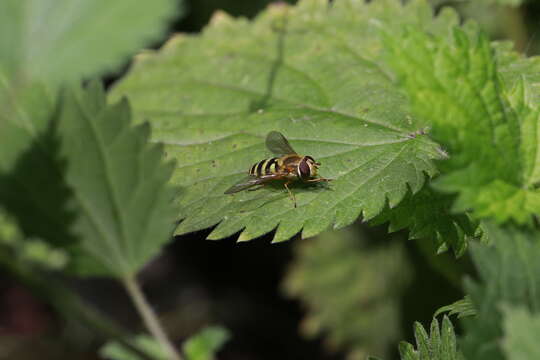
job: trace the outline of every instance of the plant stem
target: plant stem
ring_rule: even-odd
[[[171,360],[182,360],[182,358],[170,341],[151,306],[145,297],[136,279],[134,276],[128,276],[123,279],[123,283],[136,308],[141,316],[148,330],[152,335],[160,344],[164,350],[168,353]]]
[[[0,249],[0,262],[6,270],[33,292],[36,297],[47,303],[56,310],[57,313],[67,319],[71,319],[76,318],[94,330],[99,336],[108,340],[115,340],[127,350],[141,359],[146,360],[154,359],[144,349],[140,348],[137,344],[129,342],[126,338],[127,331],[87,303],[71,290],[53,274],[45,271],[36,271],[26,264],[15,261],[14,258]]]

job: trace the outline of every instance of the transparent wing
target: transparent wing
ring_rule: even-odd
[[[257,185],[260,185],[272,180],[279,180],[284,178],[284,174],[272,174],[268,175],[265,175],[261,177],[248,176],[248,177],[241,180],[223,193],[230,194],[245,190]]]
[[[224,192],[224,194],[230,194],[242,191],[250,188],[254,186],[262,184],[269,180],[270,179],[265,177],[263,178],[262,178],[250,176],[241,180]]]
[[[276,131],[272,131],[267,134],[266,141],[266,145],[268,149],[272,152],[277,155],[296,154],[296,152],[291,146],[288,141],[284,136],[284,135]]]

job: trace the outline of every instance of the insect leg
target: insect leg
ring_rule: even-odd
[[[297,206],[296,199],[294,195],[290,189],[289,190],[288,184],[291,182],[289,181],[288,181],[284,183],[284,185],[288,192],[294,204],[295,209]]]
[[[314,178],[316,179],[311,179],[305,181],[307,182],[328,182],[333,180],[335,179],[323,178]]]

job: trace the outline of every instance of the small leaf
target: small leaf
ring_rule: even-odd
[[[439,355],[441,359],[453,360],[457,360],[458,356],[456,342],[456,337],[453,326],[451,322],[447,316],[444,316],[443,319],[441,333],[441,342],[440,351]]]
[[[80,238],[75,250],[74,269],[83,274],[92,275],[104,273],[121,277],[133,274],[158,252],[163,244],[170,238],[174,223],[175,208],[172,202],[174,191],[167,185],[172,169],[172,164],[163,164],[161,147],[147,144],[149,132],[148,126],[131,127],[129,105],[125,100],[113,105],[106,105],[103,89],[95,82],[87,89],[77,93],[65,91],[57,121],[58,132],[62,139],[62,154],[69,164],[65,178],[73,191],[74,207],[79,215],[73,229]]]
[[[508,360],[535,359],[540,359],[540,344],[538,340],[538,335],[540,332],[540,313],[533,314],[525,307],[520,307],[504,306],[503,311],[504,321],[503,325],[505,335],[502,346]]]
[[[189,338],[183,345],[183,350],[187,360],[211,360],[215,359],[215,353],[229,340],[230,336],[229,332],[225,328],[217,326],[209,326],[200,331],[199,333]]]
[[[399,346],[400,355],[402,360],[463,360],[463,357],[457,349],[455,332],[451,322],[447,316],[444,316],[441,329],[439,331],[439,323],[435,317],[431,324],[431,330],[429,336],[421,324],[415,322],[415,337],[417,344],[417,349],[415,350],[413,345],[402,341]]]
[[[435,317],[445,312],[450,313],[447,315],[453,315],[457,314],[457,318],[476,315],[477,312],[470,298],[467,294],[463,299],[457,301],[449,305],[439,308],[434,315]]]
[[[166,22],[179,12],[175,0],[162,0],[134,3],[128,0],[117,0],[113,2],[102,0],[76,2],[69,0],[5,0],[0,2],[0,68],[17,80],[42,80],[47,83],[77,80],[83,77],[100,75],[108,71],[115,70],[124,62],[128,56],[150,42],[158,39],[166,30]]]
[[[417,350],[419,354],[419,358],[422,360],[429,360],[431,352],[430,345],[430,339],[427,333],[421,324],[415,321],[414,328],[414,333],[417,346]]]
[[[386,205],[395,207],[410,189],[414,194],[424,185],[426,174],[432,176],[437,172],[431,160],[445,157],[438,145],[419,133],[419,124],[409,113],[408,105],[381,63],[382,42],[379,27],[384,24],[392,28],[408,23],[420,23],[431,31],[444,32],[458,20],[455,14],[446,11],[434,20],[428,4],[416,2],[403,6],[397,1],[370,2],[347,0],[333,2],[305,0],[294,6],[272,5],[252,22],[218,13],[200,36],[175,36],[158,52],[141,59],[111,92],[113,100],[127,94],[132,101],[137,121],[150,120],[154,126],[153,141],[164,143],[169,156],[178,160],[181,165],[174,170],[173,182],[183,188],[179,218],[183,220],[177,229],[177,235],[218,225],[208,238],[220,239],[241,231],[240,240],[250,240],[276,229],[273,241],[283,241],[300,232],[305,237],[313,236],[331,227],[340,228],[352,223],[361,215],[366,221],[379,214]],[[272,130],[282,131],[299,153],[311,155],[321,162],[320,175],[335,179],[327,186],[292,186],[299,207],[295,209],[281,183],[256,191],[225,195],[224,191],[246,175],[252,164],[273,155],[264,147],[264,137]]]
[[[431,323],[430,334],[430,344],[431,354],[441,356],[443,347],[441,343],[441,336],[438,322],[435,315]]]
[[[119,343],[115,341],[110,341],[101,347],[99,352],[102,357],[111,360],[141,360],[141,357],[127,349]],[[145,335],[137,335],[131,340],[136,346],[147,354],[152,356],[156,360],[167,360],[167,355],[163,350],[159,343],[152,337]]]

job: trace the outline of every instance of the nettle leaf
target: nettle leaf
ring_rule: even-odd
[[[471,249],[472,258],[479,273],[479,281],[466,280],[465,289],[478,312],[475,317],[463,317],[465,332],[462,343],[463,354],[469,359],[482,360],[501,360],[505,358],[501,346],[501,341],[504,335],[503,330],[504,322],[501,306],[525,307],[536,317],[540,308],[540,293],[534,289],[540,288],[540,242],[536,233],[532,231],[522,230],[509,226],[502,228],[490,223],[482,223],[491,244],[490,246],[473,243]]]
[[[286,277],[283,288],[289,296],[299,298],[306,306],[306,316],[303,320],[301,330],[305,336],[312,338],[324,335],[327,345],[332,349],[346,350],[353,359],[365,359],[369,354],[385,358],[390,357],[390,350],[401,335],[401,317],[399,304],[403,296],[411,277],[410,266],[402,242],[382,243],[376,239],[370,239],[357,225],[342,230],[325,232],[307,242],[297,243],[296,259]]]
[[[540,212],[540,193],[536,187],[538,180],[538,107],[533,107],[528,96],[530,84],[524,79],[515,79],[515,73],[507,73],[507,82],[502,81],[495,52],[486,37],[471,26],[464,30],[456,28],[447,36],[430,36],[418,28],[410,27],[398,33],[387,33],[386,42],[389,52],[388,61],[396,72],[409,97],[414,113],[432,126],[432,136],[446,146],[451,158],[440,166],[443,176],[434,183],[439,190],[458,193],[453,210],[462,211],[473,208],[476,217],[492,217],[501,222],[512,219],[521,223],[530,221],[531,215]],[[502,59],[508,60],[508,54],[501,54]],[[507,62],[502,66],[511,67]]]
[[[417,322],[414,327],[414,332],[417,346],[416,350],[412,344],[405,342],[401,342],[399,346],[400,355],[402,360],[462,360],[463,357],[457,348],[456,341],[456,337],[452,323],[446,315],[444,317],[440,328],[439,323],[435,317],[431,324],[430,334],[429,335],[421,324]]]
[[[473,316],[477,314],[477,311],[472,301],[467,294],[463,299],[457,301],[449,305],[444,306],[438,309],[434,315],[435,317],[444,312],[448,312],[448,315],[457,315],[458,320],[460,317]]]
[[[187,360],[211,360],[216,359],[216,354],[225,343],[230,339],[231,335],[227,329],[220,326],[209,326],[204,328],[184,342],[182,346],[183,351]]]
[[[162,0],[134,3],[129,0],[117,0],[112,3],[106,0],[82,1],[60,0],[5,0],[0,2],[0,67],[12,77],[19,79],[42,80],[49,83],[79,79],[84,76],[99,75],[115,69],[125,61],[127,57],[148,43],[156,40],[165,33],[167,20],[178,14],[177,0]]]
[[[540,314],[533,315],[526,307],[519,307],[503,306],[504,322],[504,327],[505,337],[502,344],[507,360],[534,359],[540,358],[540,344],[538,341],[538,335],[540,332]]]
[[[251,22],[218,13],[200,36],[176,36],[159,52],[139,58],[127,76],[112,90],[111,99],[127,94],[133,103],[136,121],[149,120],[153,126],[153,141],[165,144],[168,156],[179,160],[172,181],[182,187],[179,218],[183,219],[176,232],[182,234],[218,225],[209,236],[210,240],[224,238],[242,230],[239,240],[249,240],[276,229],[274,241],[286,240],[302,230],[303,237],[312,236],[330,227],[339,228],[352,223],[359,215],[370,220],[387,206],[394,207],[403,199],[409,189],[414,193],[421,189],[427,175],[432,176],[437,172],[431,160],[445,157],[437,144],[418,134],[419,125],[409,114],[407,102],[381,64],[382,41],[379,32],[380,23],[393,27],[409,23],[420,24],[435,32],[444,32],[457,21],[455,14],[446,11],[434,20],[431,8],[423,2],[413,2],[404,8],[399,1],[377,1],[369,3],[347,0],[330,3],[320,0],[304,0],[293,8],[282,4],[272,6]],[[336,179],[327,186],[292,186],[299,202],[295,209],[281,183],[258,191],[224,195],[224,191],[243,177],[254,162],[273,156],[264,147],[264,137],[271,130],[282,131],[299,153],[311,155],[322,163],[320,176]]]
[[[99,355],[106,359],[117,360],[143,360],[142,357],[128,349],[124,345],[117,341],[109,341],[99,349]],[[143,334],[135,336],[126,340],[135,345],[146,353],[151,355],[154,360],[167,360],[167,354],[155,338]]]
[[[510,41],[491,42],[494,49],[499,72],[503,79],[503,81],[511,87],[523,78],[525,78],[528,83],[533,84],[540,82],[540,57],[536,56],[532,57],[525,57],[523,54],[516,51],[514,43]],[[531,100],[530,105],[535,103],[540,97],[540,88],[537,86],[531,86],[529,89],[529,94],[532,94],[533,98]]]
[[[391,233],[408,227],[410,239],[431,239],[435,242],[437,253],[441,253],[451,247],[456,256],[460,256],[466,251],[469,240],[481,237],[481,230],[478,222],[465,213],[452,214],[450,210],[454,196],[436,192],[430,186],[426,186],[416,194],[409,194],[399,205],[392,209],[387,208],[370,222],[373,226],[389,222],[389,229]]]
[[[66,203],[70,195],[70,191],[62,176],[66,165],[65,159],[61,159],[58,153],[60,140],[51,122],[56,106],[55,94],[42,83],[34,83],[18,87],[10,87],[7,77],[0,70],[0,142],[2,146],[0,153],[0,204],[15,220],[26,238],[40,238],[56,246],[66,245],[75,240],[69,230],[75,215],[67,209]]]
[[[172,171],[172,164],[163,165],[162,158],[163,154],[160,146],[147,144],[149,133],[148,124],[131,128],[129,104],[124,100],[112,105],[107,105],[104,92],[100,85],[94,83],[87,89],[77,93],[69,91],[64,93],[57,121],[58,133],[62,138],[61,154],[68,162],[66,180],[72,190],[74,207],[78,214],[73,230],[80,237],[73,266],[76,271],[86,275],[107,274],[119,277],[132,275],[150,259],[171,236],[176,209],[172,202],[174,195],[173,189],[167,184]]]

